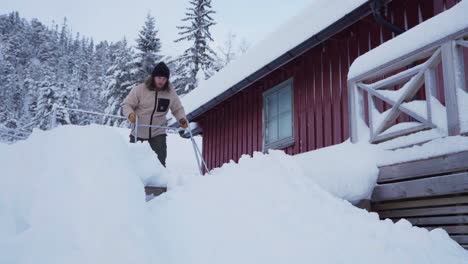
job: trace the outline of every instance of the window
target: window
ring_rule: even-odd
[[[291,145],[294,143],[293,130],[293,95],[292,78],[263,93],[263,120],[264,150],[271,149],[281,149]]]

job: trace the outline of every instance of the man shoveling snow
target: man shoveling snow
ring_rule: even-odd
[[[188,128],[188,124],[184,109],[178,96],[173,86],[169,81],[170,71],[164,62],[160,62],[153,70],[150,77],[147,78],[145,82],[134,87],[123,101],[122,106],[122,111],[125,117],[127,117],[132,124],[135,124],[138,118],[138,124],[144,126],[165,126],[167,123],[166,115],[170,109],[179,122],[180,127],[185,129]],[[135,143],[135,136],[138,141],[148,141],[152,149],[157,155],[159,160],[163,166],[166,166],[167,149],[166,138],[166,131],[164,128],[148,127],[143,127],[136,129],[134,127],[131,132],[130,141]]]

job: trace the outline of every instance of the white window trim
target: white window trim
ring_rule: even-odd
[[[262,117],[262,124],[263,152],[264,152],[270,149],[283,149],[290,146],[294,144],[295,140],[294,135],[294,93],[293,78],[291,78],[279,84],[268,90],[263,93]],[[290,137],[286,138],[267,144],[266,143],[266,121],[267,116],[266,109],[266,98],[270,95],[287,86],[291,86],[291,118],[292,134]]]

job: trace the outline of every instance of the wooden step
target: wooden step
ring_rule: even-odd
[[[383,166],[379,167],[378,183],[384,183],[389,182],[411,180],[411,179],[443,174],[459,172],[468,171],[468,151],[447,154],[426,159],[418,160],[396,164]]]
[[[151,196],[156,197],[166,192],[167,192],[167,187],[159,187],[145,186],[145,192],[147,196]]]
[[[395,222],[403,218],[410,222],[411,224],[431,230],[435,228],[442,228],[450,235],[453,240],[459,243],[462,247],[467,248],[468,244],[468,151],[442,155],[425,159],[400,163],[379,167],[379,173],[378,180],[371,197],[371,211],[378,213],[381,219],[388,218]]]

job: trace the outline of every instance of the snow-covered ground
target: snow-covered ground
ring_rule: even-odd
[[[462,263],[468,263],[468,254],[441,229],[430,231],[415,227],[403,220],[395,224],[389,220],[381,221],[377,215],[355,207],[345,199],[356,200],[367,196],[375,181],[377,171],[376,166],[383,153],[374,146],[345,144],[293,157],[277,151],[266,154],[257,153],[252,157],[245,156],[236,164],[231,162],[203,177],[198,175],[189,155],[192,146],[169,135],[169,154],[168,169],[162,168],[147,144],[129,144],[124,131],[98,126],[65,126],[47,132],[35,131],[28,140],[0,147],[0,263],[205,263]],[[142,182],[156,179],[168,182],[169,192],[146,202]],[[185,166],[185,170],[193,170],[191,174],[177,170]],[[179,143],[170,148],[173,139]],[[193,165],[184,165],[188,160]]]

